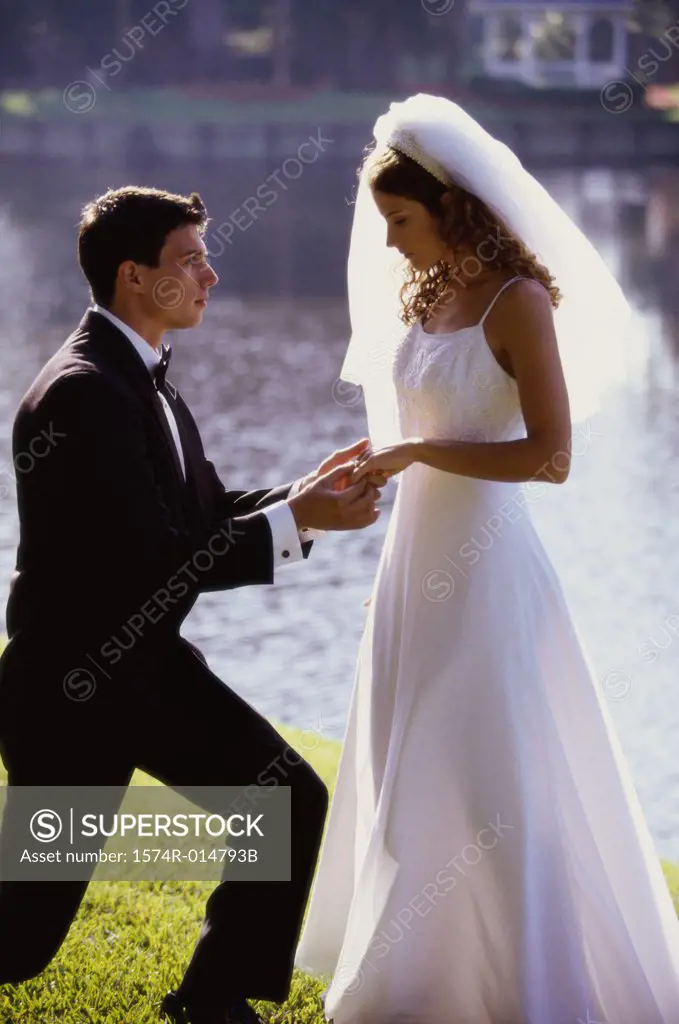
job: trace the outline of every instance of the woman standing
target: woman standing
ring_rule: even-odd
[[[326,1016],[339,1024],[672,1024],[679,1019],[679,923],[618,740],[551,562],[534,529],[529,506],[541,489],[566,481],[570,465],[572,418],[592,412],[614,368],[606,362],[604,337],[627,311],[618,286],[584,236],[513,155],[452,102],[418,95],[391,107],[374,128],[377,144],[362,168],[348,268],[353,335],[342,375],[363,384],[374,449],[361,458],[355,477],[378,470],[398,477],[398,487],[362,640],[344,747],[324,845],[296,963],[301,969],[334,976],[325,1000]],[[400,275],[391,254],[406,258]]]

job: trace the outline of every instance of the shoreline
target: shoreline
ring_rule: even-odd
[[[120,155],[139,160],[155,157],[209,161],[250,160],[275,161],[291,157],[310,135],[320,133],[327,143],[325,161],[356,161],[371,138],[374,119],[387,109],[395,95],[321,92],[289,98],[238,100],[169,89],[108,90],[101,84],[81,80],[62,89],[0,91],[0,153],[3,157],[105,161]],[[528,102],[522,94],[510,94],[505,98],[480,94],[457,97],[475,118],[517,153],[522,161],[534,167],[634,167],[658,164],[676,165],[679,160],[679,126],[666,114],[646,108],[629,86],[607,97],[595,91],[585,96],[546,103],[547,94]]]

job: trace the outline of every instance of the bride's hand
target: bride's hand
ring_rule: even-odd
[[[374,452],[365,451],[356,460],[356,467],[352,473],[351,484],[355,483],[365,476],[372,474],[381,474],[387,479],[409,467],[416,459],[415,447],[409,440],[399,444],[380,449]]]

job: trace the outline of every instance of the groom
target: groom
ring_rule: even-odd
[[[198,941],[180,987],[166,996],[160,1013],[177,1024],[254,1024],[258,1019],[246,997],[284,1002],[289,992],[295,950],[322,835],[328,797],[325,785],[262,716],[211,672],[201,652],[178,633],[200,593],[275,582],[279,567],[308,558],[316,531],[361,529],[376,521],[375,500],[385,480],[378,475],[350,484],[351,460],[366,448],[365,441],[330,456],[303,480],[269,489],[226,490],[204,452],[198,428],[180,394],[165,376],[170,350],[161,345],[165,331],[198,325],[217,276],[208,263],[203,237],[208,215],[197,193],[187,197],[131,186],[104,194],[85,208],[79,233],[79,260],[95,301],[73,334],[45,364],[21,401],[12,432],[21,536],[7,606],[8,643],[0,663],[0,751],[10,779],[3,824],[5,841],[17,824],[10,809],[12,788],[32,784],[127,786],[136,767],[171,786],[250,785],[274,765],[284,765],[284,784],[291,786],[291,882],[220,883],[211,894]],[[88,881],[0,881],[0,983],[17,983],[41,973],[59,950],[83,897]]]

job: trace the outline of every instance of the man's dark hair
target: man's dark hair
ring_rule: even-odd
[[[120,189],[110,190],[93,200],[84,207],[79,228],[78,249],[79,263],[90,286],[94,302],[107,308],[114,299],[116,277],[119,265],[127,259],[151,267],[158,267],[160,254],[168,234],[175,229],[186,224],[195,224],[203,233],[208,219],[205,207],[198,193],[194,192],[188,197],[146,187],[126,186]]]

